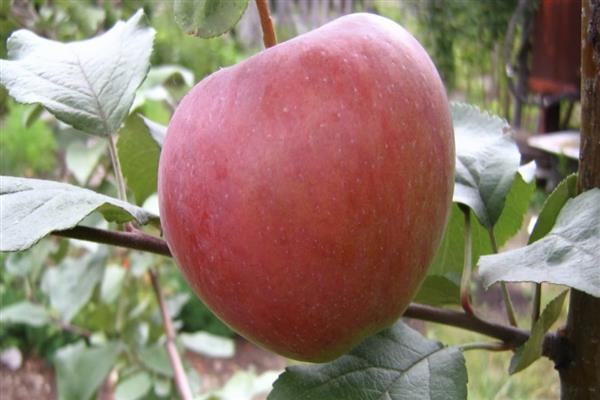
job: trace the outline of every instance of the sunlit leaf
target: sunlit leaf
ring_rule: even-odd
[[[58,182],[34,179],[1,176],[0,181],[0,197],[2,204],[0,211],[0,234],[2,238],[0,245],[0,251],[19,251],[29,248],[39,240],[53,231],[68,229],[73,227],[89,214],[98,210],[107,220],[121,223],[134,220],[143,225],[157,218],[143,209],[117,199],[82,188]]]
[[[119,22],[111,29],[102,35],[92,39],[66,44],[40,37],[28,30],[18,30],[11,35],[7,43],[9,60],[0,60],[0,83],[7,88],[11,96],[21,103],[40,103],[60,120],[84,132],[104,136],[117,132],[133,101],[137,89],[144,79],[149,67],[149,59],[155,32],[144,23],[144,11],[140,10],[126,22]]]

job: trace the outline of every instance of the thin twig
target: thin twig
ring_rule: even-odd
[[[469,292],[469,287],[471,279],[472,267],[472,239],[471,235],[470,212],[469,208],[460,204],[460,208],[463,213],[464,217],[464,264],[461,281],[460,290],[460,299],[462,307],[467,314],[474,315],[473,309],[470,303]]]
[[[535,283],[534,286],[533,303],[532,308],[531,323],[531,327],[533,327],[534,323],[539,319],[541,306],[542,288],[542,287],[541,283]]]
[[[191,400],[193,397],[190,388],[175,342],[175,331],[173,327],[172,322],[167,310],[157,274],[153,267],[149,271],[151,281],[159,306],[166,336],[166,341],[165,345],[169,358],[171,364],[174,371],[174,378],[176,387],[182,400]]]
[[[497,351],[504,351],[512,349],[503,342],[473,342],[462,344],[458,346],[462,351],[478,350]]]
[[[265,48],[268,48],[277,45],[277,40],[275,32],[269,10],[268,4],[268,0],[256,0],[256,3],[258,10],[260,18],[261,26],[263,33],[263,41]]]
[[[518,326],[513,305],[508,289],[505,282],[500,282],[501,290],[503,298],[505,305],[507,316],[509,322],[512,326],[516,327]],[[493,253],[498,253],[498,249],[497,244],[493,230],[494,229],[488,229],[488,232],[492,247]]]
[[[150,273],[151,282],[159,305],[166,337],[166,348],[169,358],[170,363],[173,369],[175,386],[182,400],[191,400],[193,396],[183,367],[181,359],[175,344],[175,331],[165,305],[159,281],[156,273],[152,267]],[[130,221],[123,226],[127,232],[120,233],[128,239],[130,244],[149,243],[151,249],[163,251],[166,243],[158,238],[148,235],[136,229]],[[109,135],[109,148],[113,169],[117,184],[120,200],[127,201],[126,187],[117,151],[115,135]],[[115,238],[110,235],[105,235],[105,239],[111,239]],[[111,231],[104,231],[105,234]],[[89,229],[86,233],[90,233]]]

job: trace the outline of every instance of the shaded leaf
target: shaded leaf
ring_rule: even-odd
[[[572,174],[559,183],[559,184],[545,201],[529,239],[529,244],[530,244],[538,240],[547,234],[552,228],[561,209],[568,200],[576,196],[577,174]]]
[[[230,0],[226,1],[214,0],[174,0],[174,8],[175,20],[182,30],[186,33],[204,38],[209,38],[223,34],[232,28],[239,20],[247,7],[248,0]]]
[[[117,144],[118,156],[120,161],[123,174],[127,183],[127,187],[133,191],[137,204],[141,205],[150,195],[157,191],[157,184],[158,164],[160,152],[160,148],[150,135],[146,126],[141,118],[136,115],[131,115],[127,120],[120,132]]]
[[[179,293],[174,295],[167,298],[165,302],[166,308],[169,315],[173,320],[178,316],[182,309],[185,305],[189,301],[191,297],[189,293]]]
[[[275,383],[273,390],[269,396],[268,400],[301,400],[308,399],[331,400],[335,399],[356,400],[373,400],[386,399],[390,400],[449,399],[467,399],[467,376],[464,357],[459,349],[444,347],[438,343],[427,339],[401,322],[397,322],[394,326],[369,338],[349,353],[332,362],[319,365],[305,365],[288,367]]]
[[[37,327],[47,324],[50,320],[50,316],[47,310],[43,306],[26,301],[12,304],[0,309],[0,323],[5,324],[24,324]]]
[[[0,251],[18,251],[26,249],[51,232],[71,228],[78,224],[81,220],[94,211],[99,211],[107,220],[122,223],[132,220],[136,221],[140,224],[147,224],[156,217],[143,209],[122,201],[82,188],[63,183],[43,180],[1,176],[0,181],[0,193],[2,204],[0,211],[0,233],[2,238]]]
[[[147,76],[137,92],[131,110],[134,110],[143,105],[147,99],[158,101],[167,101],[169,104],[174,105],[174,100],[165,86],[169,81],[180,80],[185,86],[192,87],[194,83],[194,77],[193,72],[179,65],[163,65],[156,67],[152,67],[149,71]]]
[[[464,216],[457,205],[453,203],[448,224],[440,245],[423,284],[417,296],[417,301],[432,305],[453,304],[460,304],[459,296],[460,280],[464,264]],[[509,239],[519,231],[535,188],[534,182],[526,182],[521,172],[517,172],[505,202],[505,206],[493,229],[498,246],[502,246]],[[473,264],[476,264],[480,256],[493,253],[489,233],[475,218],[471,218]]]
[[[92,39],[65,44],[40,37],[28,30],[18,30],[11,35],[7,43],[9,60],[0,60],[0,83],[7,88],[11,96],[21,103],[40,103],[60,120],[84,132],[99,135],[108,135],[116,132],[127,114],[134,99],[135,93],[142,82],[149,68],[149,59],[155,32],[144,23],[144,11],[140,10],[126,22],[121,21],[104,34]]]
[[[69,322],[90,299],[93,293],[95,287],[102,277],[107,256],[106,252],[100,252],[80,258],[74,259],[70,258],[65,260],[57,267],[47,269],[42,280],[42,290],[49,296],[51,307],[60,313],[60,317],[64,322]]]
[[[76,179],[79,184],[85,185],[93,172],[103,154],[105,153],[108,144],[105,140],[101,140],[87,147],[83,142],[75,141],[68,146],[66,150],[65,159],[66,166]]]
[[[491,229],[497,221],[502,211],[515,174],[519,168],[520,155],[514,140],[505,132],[508,128],[506,121],[482,112],[473,106],[457,103],[453,103],[451,107],[456,141],[456,168],[454,196],[453,200],[466,205],[472,208],[480,223],[487,229]]]
[[[159,397],[166,397],[170,394],[171,390],[171,381],[167,379],[163,379],[156,377],[154,379],[154,393]]]
[[[544,337],[553,324],[560,316],[563,304],[568,292],[565,290],[548,304],[532,328],[530,337],[525,343],[516,350],[514,355],[511,360],[509,369],[511,375],[524,369],[541,357],[542,353],[542,348]]]
[[[485,256],[480,259],[479,270],[484,285],[488,287],[498,281],[517,282],[523,281],[540,283],[545,282],[570,286],[596,297],[600,297],[600,232],[600,189],[592,189],[566,202],[550,232],[539,240],[525,247],[495,255]]]
[[[448,277],[441,275],[429,275],[426,278],[413,301],[418,303],[439,306],[449,304],[458,304],[460,300],[460,283],[450,279]]]
[[[135,400],[143,398],[148,393],[152,387],[152,381],[150,375],[146,372],[141,371],[129,376],[118,384],[115,390],[115,400]]]
[[[126,269],[118,265],[108,265],[104,270],[104,272],[100,289],[100,297],[103,302],[107,303],[111,303],[115,301],[118,297],[120,293],[126,273]]]
[[[121,350],[121,346],[117,343],[109,343],[103,346],[87,348],[81,341],[74,344],[68,345],[59,349],[56,353],[54,360],[59,399],[62,400],[89,400],[104,380],[114,365]]]
[[[140,360],[149,368],[153,371],[169,377],[173,377],[173,370],[170,363],[168,355],[164,346],[159,344],[155,344],[155,345],[142,349],[138,353]]]
[[[184,346],[189,350],[208,357],[229,358],[233,357],[235,350],[235,345],[232,339],[211,334],[207,332],[197,332],[192,334],[184,333],[180,334],[179,337]]]
[[[9,254],[5,262],[5,268],[8,274],[15,276],[19,276],[23,277],[31,273],[36,274],[41,268],[49,255],[50,255],[58,250],[58,246],[53,242],[49,240],[41,241],[31,248],[26,251]]]

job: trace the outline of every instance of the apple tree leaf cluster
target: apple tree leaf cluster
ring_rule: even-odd
[[[45,39],[23,30],[12,35],[8,42],[9,60],[1,60],[1,83],[19,103],[38,103],[63,122],[83,132],[103,138],[118,134],[117,153],[127,185],[137,205],[67,183],[12,177],[1,177],[0,235],[2,252],[22,251],[33,246],[32,256],[20,258],[21,253],[8,254],[5,267],[10,276],[40,275],[45,257],[56,257],[58,265],[45,271],[39,281],[48,306],[26,299],[1,308],[0,322],[40,327],[55,321],[69,325],[97,291],[103,303],[99,308],[122,301],[135,307],[126,315],[133,323],[105,316],[96,329],[111,325],[111,339],[95,337],[62,347],[54,356],[60,398],[90,398],[124,352],[123,342],[114,339],[120,323],[126,326],[126,336],[140,338],[144,345],[136,355],[144,367],[120,380],[115,391],[120,396],[144,397],[153,387],[155,394],[168,393],[173,372],[164,349],[151,325],[138,321],[157,317],[148,311],[148,299],[135,298],[129,293],[153,263],[142,254],[132,255],[130,271],[109,264],[107,252],[99,251],[80,258],[64,257],[65,249],[48,247],[38,240],[56,231],[72,228],[94,216],[120,224],[132,221],[141,226],[157,221],[157,217],[139,206],[156,191],[156,171],[160,149],[167,133],[164,126],[129,112],[158,91],[150,80],[138,90],[148,73],[154,30],[145,24],[142,10],[126,22],[120,22],[105,34],[89,40],[65,44]],[[460,281],[464,264],[464,215],[458,204],[466,205],[477,218],[472,223],[472,256],[486,287],[499,282],[544,282],[566,285],[600,298],[598,263],[600,256],[600,190],[592,190],[575,197],[575,176],[568,177],[546,201],[526,247],[497,254],[492,254],[520,229],[535,187],[528,168],[519,168],[519,153],[504,121],[464,104],[452,105],[456,145],[455,200],[442,243],[416,301],[434,305],[459,304]],[[345,355],[327,364],[290,366],[277,380],[268,399],[466,399],[467,371],[461,349],[432,342],[399,321],[391,327],[371,337]],[[208,38],[228,30],[246,9],[247,1],[197,1],[175,1],[175,10],[183,29]],[[545,336],[559,316],[567,295],[567,290],[551,301],[531,328],[529,339],[516,349],[509,373],[524,369],[541,356]],[[232,343],[200,334],[182,335],[182,345],[197,352],[224,357],[231,355]],[[83,185],[90,179],[90,168],[106,145],[89,148],[74,146],[67,152],[69,163],[82,166],[76,180]],[[189,85],[193,78],[184,70],[168,68],[155,72],[156,83],[176,75]],[[176,317],[185,301],[173,298],[171,314]]]

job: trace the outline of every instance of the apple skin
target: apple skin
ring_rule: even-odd
[[[161,155],[158,184],[161,216],[165,237],[179,267],[194,291],[220,319],[251,341],[288,358],[323,363],[342,355],[368,336],[392,324],[400,316],[418,290],[443,234],[451,204],[454,170],[454,142],[451,118],[444,87],[432,62],[420,44],[400,26],[382,16],[355,14],[340,18],[320,28],[266,50],[234,66],[220,70],[198,83],[179,105],[171,121]]]

